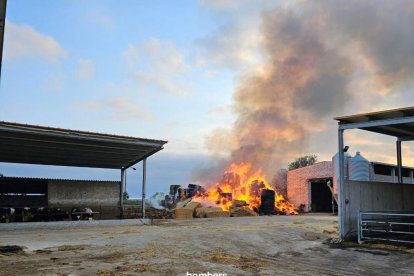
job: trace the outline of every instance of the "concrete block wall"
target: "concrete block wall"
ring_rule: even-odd
[[[99,219],[114,219],[120,217],[120,188],[121,182],[109,181],[93,181],[71,180],[48,180],[48,207],[56,207],[69,210],[74,207],[83,208],[89,207],[94,211],[102,213],[99,215],[94,216]]]
[[[305,205],[305,211],[310,211],[311,206],[309,200],[310,196],[309,185],[308,186],[309,180],[328,178],[333,178],[333,163],[330,161],[324,161],[313,165],[289,171],[288,173],[288,177],[287,194],[289,202],[295,205],[297,209],[301,204]]]
[[[349,180],[345,182],[345,196],[344,201],[347,202],[345,206],[345,214],[340,218],[344,224],[343,234],[354,233],[357,229],[357,215],[359,211],[405,211],[414,212],[414,185],[410,184],[405,184],[401,185],[394,183],[378,182],[356,181]]]

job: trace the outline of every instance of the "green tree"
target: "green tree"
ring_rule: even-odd
[[[288,170],[291,170],[304,167],[315,164],[317,161],[317,156],[315,155],[307,155],[298,158],[292,162],[288,164]]]
[[[129,194],[125,191],[123,194],[123,200],[128,200],[129,198]]]
[[[5,176],[1,173],[0,172],[0,177],[4,177]]]

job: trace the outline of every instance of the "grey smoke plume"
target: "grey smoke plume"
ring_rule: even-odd
[[[234,94],[234,109],[237,119],[234,125],[229,129],[225,139],[230,139],[233,146],[228,158],[200,171],[198,177],[205,179],[224,170],[232,162],[251,162],[255,168],[263,168],[269,177],[288,161],[306,151],[308,143],[307,138],[310,134],[320,131],[319,125],[325,119],[344,113],[344,108],[359,93],[365,92],[350,90],[350,85],[354,80],[364,81],[368,78],[375,86],[385,89],[385,94],[393,93],[401,85],[410,85],[414,70],[414,1],[300,1],[286,7],[263,12],[261,32],[263,39],[262,49],[266,61],[262,68],[251,75],[243,78]],[[217,130],[208,139],[208,144],[223,144],[223,136],[217,134]],[[373,104],[372,109],[378,104],[379,95]],[[361,67],[365,73],[361,75]]]

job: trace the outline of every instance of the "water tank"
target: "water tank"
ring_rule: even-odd
[[[349,180],[366,181],[370,181],[370,162],[361,155],[358,151],[355,156],[349,160]]]

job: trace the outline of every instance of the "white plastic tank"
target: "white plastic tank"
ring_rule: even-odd
[[[366,181],[370,181],[370,162],[361,155],[358,151],[355,156],[349,160],[349,180]]]

